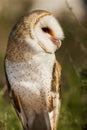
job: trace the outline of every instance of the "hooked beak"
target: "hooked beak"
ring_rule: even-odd
[[[51,37],[51,40],[59,49],[61,45],[61,40],[57,39],[59,38]]]

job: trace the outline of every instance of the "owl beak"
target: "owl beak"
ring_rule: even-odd
[[[51,37],[51,40],[59,49],[61,45],[61,40],[57,39],[59,38]]]

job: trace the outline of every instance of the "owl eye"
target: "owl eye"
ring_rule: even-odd
[[[43,27],[42,30],[43,32],[48,33],[49,33],[50,35],[51,31],[48,27]]]

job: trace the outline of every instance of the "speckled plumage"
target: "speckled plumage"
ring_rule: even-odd
[[[60,64],[56,61],[55,55],[54,53],[57,48],[57,46],[60,47],[60,40],[63,39],[63,34],[62,30],[60,26],[57,22],[54,17],[50,12],[44,11],[35,11],[21,18],[13,28],[9,38],[6,54],[5,63],[5,69],[8,86],[9,94],[13,105],[22,123],[24,130],[56,130],[57,121],[59,116],[60,100],[60,90],[59,85],[61,74],[61,68]]]

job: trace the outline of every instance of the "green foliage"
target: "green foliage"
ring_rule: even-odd
[[[2,90],[0,90],[0,130],[18,130],[22,129],[19,121],[17,117],[13,108],[6,98],[6,96],[5,98],[3,94],[2,96]]]
[[[84,86],[84,81],[85,83],[86,90],[87,90],[87,78],[86,74],[87,76],[87,71],[83,69],[83,71],[79,74],[81,74],[81,78],[77,77],[75,72],[72,68],[71,72],[70,69],[68,73],[69,77],[69,79],[68,80],[71,85],[72,85],[66,92],[63,87],[62,98],[62,104],[60,114],[61,112],[60,117],[58,125],[58,129],[61,130],[68,130],[66,129],[73,130],[87,130],[87,93],[84,88],[81,87]],[[79,83],[82,81],[82,84]],[[84,89],[85,90],[81,90],[83,89]]]

